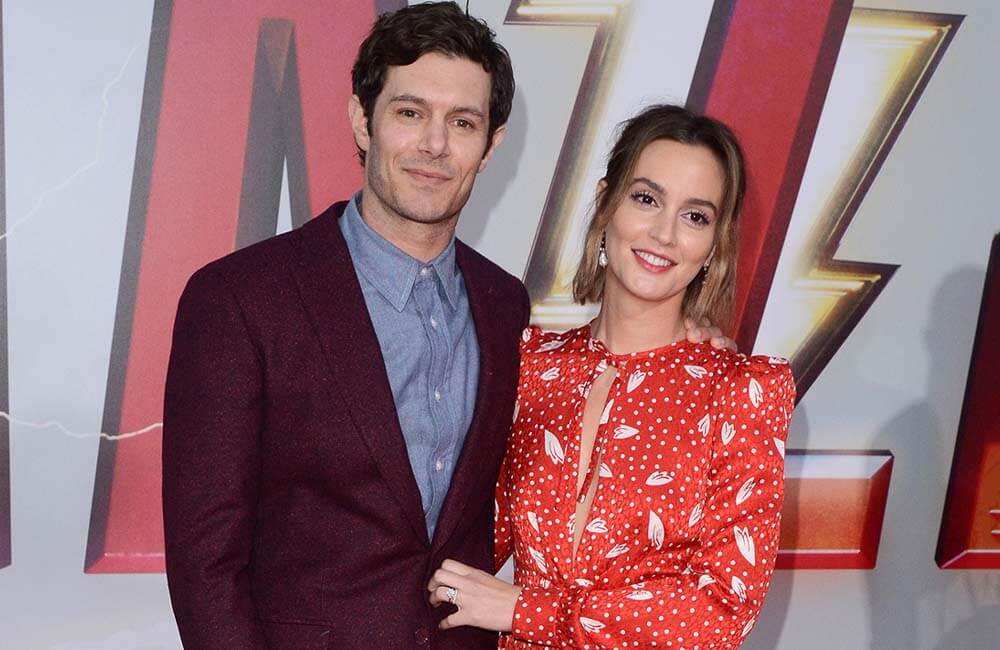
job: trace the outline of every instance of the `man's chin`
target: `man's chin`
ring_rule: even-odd
[[[402,216],[408,220],[417,223],[428,225],[433,225],[442,224],[452,220],[457,216],[457,213],[436,213],[434,214],[421,214],[411,215],[403,214]]]
[[[420,205],[418,206],[408,206],[397,210],[397,213],[406,220],[429,225],[442,223],[453,219],[459,213],[450,206],[432,205]]]

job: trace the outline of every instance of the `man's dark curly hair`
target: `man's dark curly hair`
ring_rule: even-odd
[[[404,66],[412,64],[424,54],[435,53],[464,58],[480,64],[491,77],[491,89],[487,143],[491,142],[494,132],[507,122],[510,112],[515,88],[511,62],[506,49],[495,41],[495,34],[483,21],[468,15],[453,2],[427,2],[381,15],[360,47],[352,71],[352,90],[359,99],[371,132],[372,116],[376,100],[383,88],[389,66]],[[359,148],[362,165],[365,160],[365,152]]]

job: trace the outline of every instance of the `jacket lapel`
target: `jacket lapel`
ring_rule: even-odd
[[[456,241],[456,258],[463,275],[479,346],[480,363],[478,384],[473,416],[436,526],[432,548],[439,549],[455,531],[464,517],[476,515],[466,512],[471,496],[483,488],[483,483],[495,484],[496,475],[484,469],[492,466],[493,459],[499,459],[505,447],[509,422],[496,422],[498,392],[498,362],[510,351],[504,348],[502,321],[496,317],[496,290],[491,275],[483,273],[464,243]]]
[[[358,433],[363,438],[383,477],[418,537],[427,542],[427,531],[419,490],[411,468],[405,442],[400,427],[382,355],[353,264],[338,224],[338,220],[346,204],[338,203],[319,216],[303,225],[299,232],[299,258],[293,272],[302,300],[319,340],[334,381]]]

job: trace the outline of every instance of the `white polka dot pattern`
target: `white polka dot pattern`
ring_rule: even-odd
[[[584,327],[559,335],[528,327],[522,338],[517,413],[497,489],[496,549],[498,566],[515,553],[515,581],[523,587],[514,615],[512,634],[501,636],[501,648],[565,647],[570,648],[737,648],[752,628],[769,583],[777,550],[783,492],[784,446],[796,391],[788,364],[774,357],[751,357],[684,341],[650,351],[628,355],[613,355]],[[592,383],[610,364],[618,368],[595,436],[594,457],[600,456],[598,487],[586,522],[575,522],[582,413]],[[572,549],[575,526],[584,526],[575,558]]]

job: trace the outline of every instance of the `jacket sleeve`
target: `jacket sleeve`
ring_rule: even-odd
[[[716,384],[711,419],[713,448],[707,497],[692,509],[688,523],[698,539],[685,565],[679,572],[657,574],[644,582],[614,589],[591,587],[553,589],[523,588],[516,607],[512,633],[520,639],[542,645],[605,648],[632,646],[737,649],[754,625],[771,578],[778,547],[783,491],[784,444],[794,403],[795,387],[789,367],[758,356],[737,365]]]
[[[183,645],[189,650],[227,648],[264,649],[266,645],[251,592],[248,571],[252,549],[260,462],[259,443],[262,409],[263,376],[261,360],[252,342],[245,317],[222,277],[208,268],[194,274],[181,296],[174,328],[165,392],[163,427],[163,501],[166,565],[170,596]]]

